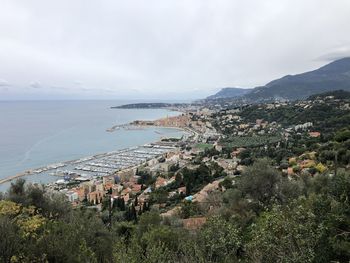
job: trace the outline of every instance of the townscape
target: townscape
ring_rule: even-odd
[[[24,1],[0,0],[0,263],[350,263],[350,0],[296,0],[146,1]]]
[[[107,255],[112,260],[131,258],[136,261],[143,257],[134,246],[146,246],[146,252],[155,247],[164,253],[156,258],[169,263],[174,254],[182,253],[181,257],[195,259],[214,257],[212,262],[221,262],[226,258],[234,259],[257,256],[264,258],[270,263],[276,255],[270,256],[261,250],[261,246],[267,248],[271,243],[264,238],[277,238],[278,229],[265,232],[265,225],[270,223],[270,215],[274,226],[283,228],[286,223],[295,231],[301,231],[302,221],[313,225],[307,227],[296,242],[313,241],[304,248],[312,252],[321,241],[325,220],[337,213],[340,221],[327,226],[328,230],[336,228],[333,239],[322,245],[334,252],[328,254],[329,258],[346,258],[348,239],[349,223],[346,214],[348,201],[342,201],[349,193],[350,132],[348,128],[350,124],[350,92],[337,91],[312,96],[305,100],[274,102],[233,106],[224,104],[181,107],[180,115],[152,121],[137,120],[119,128],[171,127],[184,130],[181,138],[164,137],[159,141],[145,145],[52,165],[33,172],[58,175],[58,181],[42,186],[34,185],[24,190],[23,179],[13,183],[8,193],[9,199],[24,198],[43,208],[42,212],[28,217],[28,224],[36,222],[32,229],[25,230],[31,237],[47,222],[42,213],[59,213],[56,202],[52,208],[46,207],[51,201],[45,205],[34,201],[41,195],[52,198],[63,197],[62,203],[69,202],[69,209],[75,213],[88,210],[110,230],[118,241],[117,252],[101,250],[94,251],[104,261]],[[316,201],[330,197],[334,205],[344,210],[334,211],[330,208],[323,219],[313,216],[319,213]],[[26,210],[8,201],[0,201],[0,214],[13,209],[15,218],[22,217]],[[218,234],[223,236],[217,247],[200,247],[202,241],[216,240]],[[178,241],[186,242],[192,239],[200,254],[191,255],[191,241],[184,247],[178,246]],[[297,263],[309,258],[316,258],[315,254],[293,254]],[[291,246],[292,251],[300,249],[286,239],[284,245]],[[254,238],[247,241],[242,240],[247,233],[254,234]],[[329,187],[337,183],[337,192],[327,192]],[[134,240],[139,233],[148,240]],[[313,199],[319,192],[321,186],[324,196]],[[271,248],[279,254],[279,243]],[[159,237],[162,241],[165,248],[159,248]],[[292,213],[288,220],[283,213]],[[336,241],[341,247],[332,247]],[[252,222],[257,222],[257,226],[251,226]],[[266,220],[260,216],[267,214]],[[288,235],[289,230],[281,235]]]
[[[250,149],[263,149],[268,156],[271,148],[275,149],[275,155],[280,149],[286,151],[285,144],[293,144],[296,137],[303,138],[313,141],[319,141],[324,134],[320,132],[319,120],[315,124],[313,119],[291,123],[281,123],[262,118],[255,119],[251,116],[246,114],[253,109],[255,114],[284,109],[295,108],[306,110],[324,105],[337,104],[338,109],[345,111],[350,110],[348,100],[336,99],[332,96],[290,103],[278,102],[255,106],[246,106],[230,109],[224,109],[220,105],[217,110],[200,107],[186,109],[178,116],[152,121],[134,121],[128,125],[137,127],[158,126],[184,129],[191,136],[184,136],[180,138],[163,138],[162,141],[147,145],[77,160],[66,165],[55,165],[46,171],[64,178],[45,186],[49,190],[63,192],[74,206],[85,205],[94,205],[101,211],[103,200],[108,196],[113,199],[123,198],[126,205],[132,204],[138,196],[138,209],[152,197],[152,191],[168,186],[179,185],[167,193],[170,199],[176,195],[181,196],[185,201],[185,195],[193,193],[180,183],[175,184],[177,174],[185,168],[195,169],[199,164],[207,166],[215,166],[221,180],[214,181],[222,182],[227,174],[226,182],[240,174],[250,162],[251,157]],[[326,162],[316,158],[317,153],[313,151],[306,150],[288,158],[284,155],[284,161],[279,157],[281,171],[288,176],[306,173],[321,173],[333,167],[328,167]],[[223,190],[217,183],[215,188],[210,190]],[[63,170],[62,168],[74,168],[71,170]],[[161,204],[166,212],[165,204]]]

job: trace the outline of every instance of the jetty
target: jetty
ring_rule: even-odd
[[[22,172],[12,176],[6,178],[0,179],[0,184],[5,184],[3,183],[9,182],[13,180],[17,179],[24,176],[30,175],[33,173],[30,171],[24,171],[26,172]]]

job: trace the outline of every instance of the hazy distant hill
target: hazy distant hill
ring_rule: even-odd
[[[222,89],[218,92],[217,93],[206,98],[206,99],[211,100],[215,99],[230,98],[239,97],[244,95],[250,92],[252,89],[234,88],[228,87]]]
[[[309,97],[311,95],[328,91],[343,89],[344,90],[350,90],[350,58],[344,58],[326,65],[316,70],[296,75],[288,75],[276,80],[272,81],[264,86],[256,88],[245,97],[251,100],[267,100],[277,98],[282,98],[290,100],[300,99]]]
[[[248,93],[241,95],[241,99],[245,101],[256,102],[267,101],[279,99],[293,100],[306,98],[314,94],[341,89],[350,91],[350,58],[343,58],[328,64],[316,70],[296,75],[288,75],[276,80],[274,80],[263,86],[252,89],[245,89]],[[224,88],[223,90],[216,94],[207,98],[208,99],[214,99],[218,94],[222,98],[238,97],[236,96],[225,96],[226,92]],[[219,94],[222,92],[223,96]]]

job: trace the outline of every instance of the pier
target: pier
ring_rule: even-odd
[[[31,175],[32,173],[28,171],[20,173],[19,173],[15,175],[2,179],[0,179],[0,184],[5,184],[3,183],[9,182],[13,180],[17,179],[24,176]]]

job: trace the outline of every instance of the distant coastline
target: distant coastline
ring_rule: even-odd
[[[186,107],[190,105],[191,104],[185,103],[134,103],[130,104],[126,104],[117,106],[112,106],[111,109],[169,109]]]

